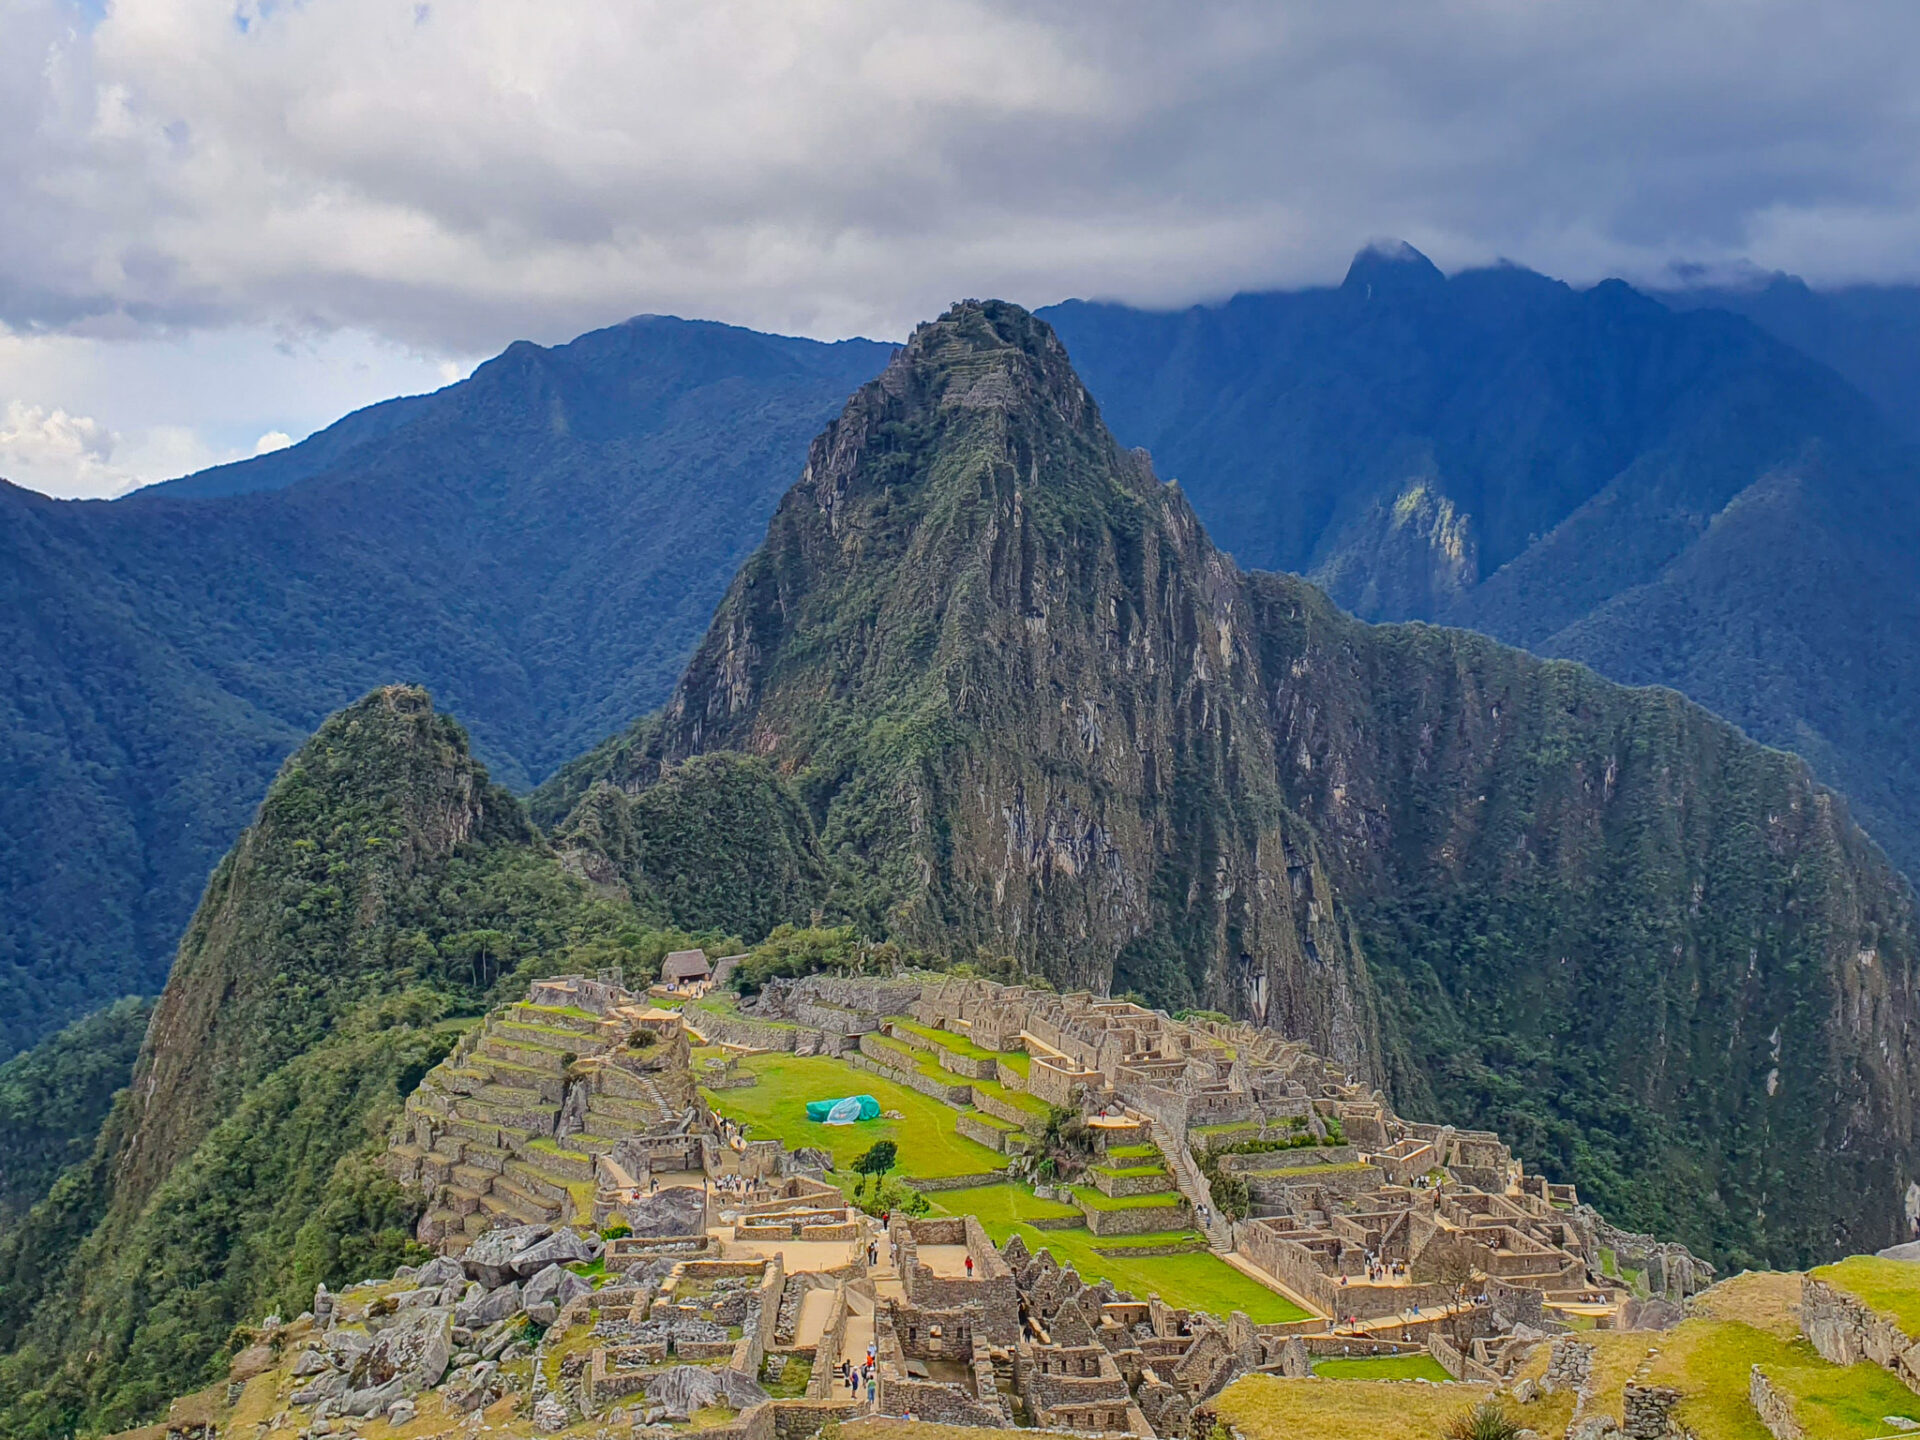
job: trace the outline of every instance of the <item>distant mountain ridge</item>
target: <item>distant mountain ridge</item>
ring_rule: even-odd
[[[0,1057],[121,994],[156,992],[196,896],[279,765],[325,715],[378,683],[423,680],[472,719],[475,741],[497,775],[522,788],[662,697],[819,428],[892,349],[864,340],[832,345],[648,316],[552,349],[517,343],[457,386],[363,410],[296,447],[108,502],[58,502],[0,483],[0,644],[9,683],[0,688]]]
[[[1245,565],[1307,574],[1354,614],[1373,620],[1421,619],[1470,627],[1542,653],[1585,661],[1617,681],[1673,686],[1767,742],[1796,750],[1851,798],[1864,824],[1911,873],[1920,873],[1920,769],[1908,737],[1920,731],[1920,456],[1889,417],[1834,371],[1744,319],[1712,308],[1678,313],[1616,280],[1582,292],[1514,266],[1444,276],[1416,250],[1364,250],[1339,288],[1235,297],[1222,305],[1162,313],[1075,301],[1040,312],[1057,328],[1121,440],[1148,448]]]
[[[199,887],[281,761],[329,710],[387,680],[419,680],[471,724],[476,748],[502,782],[521,789],[665,697],[738,564],[750,553],[812,435],[893,350],[867,341],[829,345],[645,316],[552,349],[517,344],[456,386],[367,408],[294,447],[104,503],[58,503],[0,484],[0,635],[9,657],[0,742],[0,1057],[122,993],[154,991]],[[1161,314],[1077,302],[1048,311],[1115,432],[1181,481],[1199,516],[1245,564],[1301,570],[1366,617],[1443,619],[1593,664],[1617,680],[1675,685],[1762,739],[1803,753],[1911,874],[1920,864],[1920,767],[1908,739],[1920,722],[1912,468],[1892,422],[1832,371],[1728,313],[1677,314],[1617,282],[1580,292],[1515,267],[1445,277],[1413,251],[1363,251],[1345,285]],[[1871,295],[1735,302],[1786,334],[1785,311],[1855,378],[1906,353],[1897,286],[1876,329]]]

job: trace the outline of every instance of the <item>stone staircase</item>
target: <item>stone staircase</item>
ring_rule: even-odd
[[[1206,1235],[1210,1248],[1216,1253],[1226,1253],[1235,1249],[1231,1224],[1213,1208],[1210,1188],[1180,1137],[1169,1137],[1165,1126],[1155,1123],[1151,1126],[1153,1142],[1160,1151],[1179,1191],[1192,1209],[1194,1225]]]
[[[425,1078],[407,1101],[401,1132],[387,1153],[387,1167],[402,1183],[418,1185],[429,1194],[429,1208],[418,1230],[422,1240],[456,1255],[476,1236],[497,1225],[591,1222],[596,1155],[610,1151],[622,1139],[682,1116],[691,1091],[675,1096],[655,1078],[609,1063],[630,1028],[625,1019],[517,1002],[495,1011]],[[585,1129],[562,1126],[572,1090],[584,1086]]]

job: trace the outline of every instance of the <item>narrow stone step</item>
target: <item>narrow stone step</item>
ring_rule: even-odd
[[[451,1169],[448,1181],[452,1186],[463,1187],[477,1195],[487,1192],[498,1170],[471,1164],[462,1164]]]
[[[517,1159],[508,1162],[502,1176],[517,1188],[536,1198],[543,1198],[562,1205],[571,1204],[572,1196],[567,1181],[543,1170],[533,1163]],[[496,1187],[501,1183],[499,1178],[495,1180]]]
[[[482,1192],[456,1185],[448,1187],[441,1192],[440,1198],[443,1209],[461,1218],[479,1211]]]
[[[552,1223],[560,1218],[561,1207],[518,1194],[497,1180],[494,1190],[480,1198],[478,1215],[483,1215],[492,1220],[523,1224],[537,1224]],[[480,1233],[475,1229],[468,1233]],[[469,1222],[475,1217],[467,1217]]]

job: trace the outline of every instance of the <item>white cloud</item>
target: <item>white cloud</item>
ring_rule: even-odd
[[[23,223],[3,242],[8,311],[59,325],[111,314],[145,325],[219,320],[362,327],[435,349],[490,350],[521,333],[552,340],[638,310],[674,310],[816,333],[896,333],[959,293],[1009,292],[1035,302],[1095,291],[1165,302],[1252,284],[1333,279],[1358,239],[1398,233],[1452,264],[1507,254],[1574,276],[1744,255],[1821,274],[1914,269],[1920,234],[1920,120],[1910,102],[1920,11],[1898,0],[1826,8],[1780,0],[1674,6],[1658,0],[1546,7],[1493,0],[1075,6],[946,0],[889,8],[832,0],[720,0],[708,5],[528,6],[509,0],[442,0],[428,8],[371,0],[288,6],[226,0],[120,0],[90,33],[66,23],[62,0],[0,0],[10,21],[12,134],[30,137],[0,180]],[[1832,243],[1832,228],[1859,227],[1861,243]]]
[[[274,430],[261,435],[255,443],[252,451],[253,455],[261,455],[290,447],[293,443],[292,437],[283,431]]]
[[[9,402],[0,421],[0,473],[35,488],[45,488],[41,483],[51,478],[65,493],[98,497],[122,493],[134,483],[126,471],[111,464],[119,437],[92,418],[14,401]]]
[[[832,0],[531,6],[517,0],[117,1],[89,28],[71,0],[0,0],[0,321],[23,333],[125,341],[158,366],[168,336],[319,337],[338,333],[432,357],[427,385],[520,336],[552,342],[642,310],[698,315],[802,333],[897,335],[956,296],[998,294],[1036,304],[1082,293],[1172,304],[1257,286],[1333,281],[1366,236],[1404,235],[1448,268],[1508,255],[1570,278],[1663,273],[1672,260],[1793,268],[1817,280],[1920,277],[1920,110],[1912,104],[1920,9],[1902,0],[1819,7],[1804,0],[1636,0],[1544,6],[1511,0],[1234,0],[1081,5],[945,0],[896,7]],[[242,451],[265,429],[297,435],[326,417],[253,411],[224,430],[191,404],[146,424],[185,423]],[[118,406],[0,385],[0,395],[137,430]],[[250,386],[240,362],[207,353],[194,404],[220,409],[219,378]]]

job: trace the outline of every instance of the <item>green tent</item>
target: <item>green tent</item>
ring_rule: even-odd
[[[808,1119],[813,1122],[837,1124],[847,1124],[859,1120],[871,1120],[879,1117],[882,1108],[871,1094],[837,1099],[808,1102],[806,1108]]]

